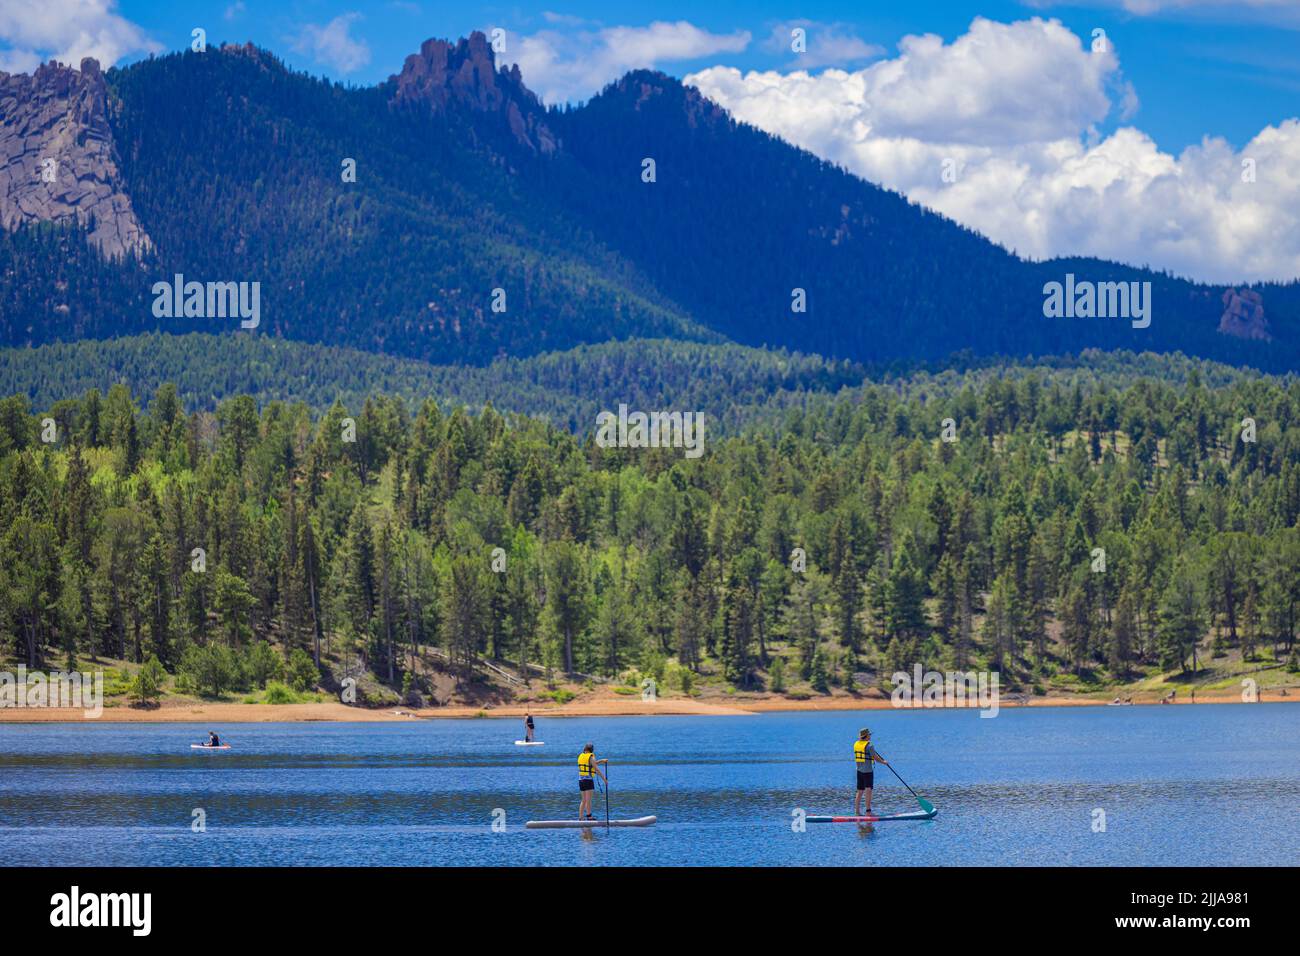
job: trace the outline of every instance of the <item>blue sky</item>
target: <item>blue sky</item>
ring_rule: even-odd
[[[658,66],[677,77],[721,62],[748,70],[775,67],[789,59],[763,48],[773,24],[799,20],[840,24],[866,43],[892,53],[899,38],[910,33],[936,33],[950,41],[965,32],[975,15],[1006,22],[1037,15],[1056,18],[1083,38],[1103,28],[1120,49],[1124,74],[1139,93],[1139,124],[1165,150],[1179,150],[1210,133],[1240,145],[1269,123],[1296,114],[1300,93],[1300,2],[1255,5],[1241,3],[1174,5],[1143,16],[1124,9],[1123,2],[1074,3],[928,0],[923,3],[804,2],[800,3],[661,0],[655,4],[545,0],[539,2],[472,5],[442,0],[360,2],[309,0],[295,2],[148,0],[121,0],[117,10],[168,51],[187,47],[193,26],[204,26],[211,41],[250,41],[273,50],[295,67],[349,82],[372,84],[399,70],[403,59],[429,36],[452,38],[492,25],[525,34],[564,27],[545,18],[547,12],[609,26],[644,26],[654,21],[686,21],[719,36],[746,29],[754,37],[745,51],[661,61]],[[369,49],[366,63],[354,67],[297,42],[307,25],[326,26],[337,17],[358,13],[347,33]]]
[[[383,81],[429,36],[452,38],[498,26],[506,31],[506,62],[519,62],[526,84],[550,102],[584,99],[631,68],[652,67],[689,80],[741,118],[960,220],[1027,256],[1091,253],[1219,281],[1300,276],[1300,212],[1300,160],[1300,0],[995,0],[882,4],[831,0],[636,4],[556,0],[471,6],[439,0],[291,0],[5,0],[0,6],[0,69],[25,73],[46,57],[74,61],[91,52],[106,65],[188,47],[192,28],[204,27],[210,44],[252,40],[302,70],[358,85]],[[808,49],[796,56],[789,47],[793,28],[805,29]],[[1097,57],[1090,44],[1099,29],[1109,42]],[[938,169],[958,169],[954,181],[939,178]]]

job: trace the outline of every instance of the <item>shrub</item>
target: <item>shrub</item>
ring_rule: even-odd
[[[668,664],[667,658],[657,651],[651,651],[645,655],[643,666],[645,671],[654,678],[657,684],[661,685],[665,684]],[[639,686],[640,680],[628,682],[635,683]]]
[[[297,695],[286,685],[279,681],[272,680],[267,683],[265,699],[268,704],[276,705],[293,703],[297,701]]]
[[[166,677],[166,672],[161,663],[156,656],[151,656],[147,662],[142,666],[130,683],[130,696],[141,704],[147,704],[157,700],[162,694],[162,684]]]
[[[290,654],[288,664],[288,682],[295,691],[303,692],[313,689],[319,680],[319,671],[310,655],[300,648],[296,648]]]
[[[238,676],[234,653],[222,644],[212,643],[205,646],[191,645],[182,657],[179,672],[184,677],[185,686],[205,696],[217,697],[234,686]]]
[[[258,688],[266,688],[269,680],[281,680],[284,672],[283,663],[267,641],[257,641],[248,648],[245,661],[245,668],[253,685]]]

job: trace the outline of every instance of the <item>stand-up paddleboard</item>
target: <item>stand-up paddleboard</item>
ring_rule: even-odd
[[[191,744],[191,749],[198,750],[231,750],[230,745],[221,745],[215,746],[199,744]]]
[[[514,742],[516,746],[541,746],[545,743],[541,741],[531,741],[517,740]]]
[[[541,821],[528,821],[524,827],[531,829],[560,829],[575,828],[580,829],[601,828],[607,825],[605,820],[545,820]],[[644,827],[654,825],[657,821],[657,817],[652,815],[633,819],[607,821],[609,827]]]
[[[894,814],[857,816],[806,816],[805,823],[867,823],[912,820],[926,820],[934,818],[937,814],[937,810],[925,811],[918,810],[911,812]]]

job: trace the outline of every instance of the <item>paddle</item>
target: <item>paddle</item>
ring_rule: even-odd
[[[916,794],[916,793],[897,772],[889,762],[885,763],[889,768],[905,787],[914,797],[923,811],[927,813],[934,813],[934,808],[933,804]]]
[[[607,832],[609,828],[609,765],[606,761],[605,779],[605,783],[603,788],[605,797],[606,824]]]

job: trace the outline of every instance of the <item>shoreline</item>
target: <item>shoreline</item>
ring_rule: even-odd
[[[416,708],[397,706],[371,709],[346,705],[337,701],[275,705],[228,702],[177,701],[146,709],[124,705],[104,707],[99,717],[87,716],[81,708],[0,707],[0,724],[87,723],[152,723],[388,722],[439,719],[521,718],[527,713],[546,718],[603,716],[752,716],[765,713],[885,710],[981,709],[977,707],[896,707],[888,698],[843,696],[798,701],[771,697],[739,697],[726,703],[677,697],[646,701],[609,696],[549,705],[512,704],[476,706],[468,705]],[[1047,696],[1031,698],[1025,703],[1001,700],[998,713],[1026,708],[1110,706],[1110,700]],[[1201,695],[1194,704],[1186,698],[1171,705],[1180,707],[1201,704],[1244,704],[1239,693]],[[1300,696],[1261,693],[1259,703],[1296,702]],[[1161,704],[1159,696],[1120,706],[1152,706]]]

